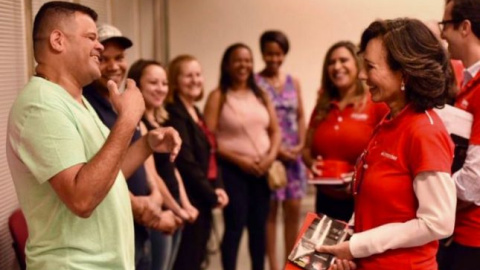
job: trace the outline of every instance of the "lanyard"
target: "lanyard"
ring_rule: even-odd
[[[353,181],[353,194],[354,196],[359,194],[364,177],[364,173],[367,168],[368,168],[368,164],[366,162],[366,158],[369,153],[369,151],[373,146],[375,139],[378,134],[378,132],[383,124],[386,118],[386,116],[375,128],[372,134],[368,144],[364,151],[362,153],[357,160],[355,167]]]

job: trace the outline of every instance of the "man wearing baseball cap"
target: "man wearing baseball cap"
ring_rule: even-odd
[[[146,269],[150,269],[151,259],[152,254],[149,251],[147,244],[150,235],[148,229],[150,228],[168,233],[172,233],[180,225],[181,220],[174,215],[170,210],[161,212],[162,198],[159,188],[155,180],[160,178],[154,177],[147,177],[146,166],[140,166],[127,180],[134,218],[135,248],[135,262],[137,270]],[[106,24],[98,25],[98,39],[104,47],[104,51],[101,53],[100,62],[101,77],[100,78],[84,88],[84,95],[98,114],[100,119],[107,127],[112,128],[117,120],[118,116],[110,102],[107,84],[109,80],[113,81],[120,90],[125,79],[128,66],[126,58],[125,51],[133,45],[132,41],[123,35],[116,27]],[[130,143],[132,144],[142,136],[140,130],[140,124],[137,128]],[[161,190],[165,193],[165,188]]]

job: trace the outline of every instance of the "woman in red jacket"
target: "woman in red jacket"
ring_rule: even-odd
[[[355,269],[352,262],[354,258],[358,269],[369,269],[396,270],[400,269],[419,270],[433,270],[438,268],[435,257],[438,247],[438,239],[445,238],[453,232],[456,202],[455,186],[450,174],[450,169],[453,157],[453,145],[441,120],[431,108],[443,106],[447,99],[449,90],[454,84],[453,74],[445,51],[439,42],[422,22],[412,19],[398,19],[394,20],[375,21],[362,33],[361,48],[364,57],[365,71],[360,74],[360,78],[367,81],[373,102],[385,102],[391,111],[376,128],[365,150],[356,165],[353,189],[355,201],[355,220],[354,233],[350,240],[334,246],[324,246],[317,248],[321,252],[333,253],[338,259],[334,269]]]

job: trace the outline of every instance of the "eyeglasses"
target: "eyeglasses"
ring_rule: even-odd
[[[443,31],[444,27],[448,24],[453,24],[461,22],[461,20],[455,20],[452,19],[448,20],[443,20],[439,22],[438,23],[440,30]]]

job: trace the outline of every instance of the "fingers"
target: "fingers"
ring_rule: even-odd
[[[228,196],[225,194],[218,194],[218,205],[220,208],[224,208],[228,203],[229,199],[228,201]]]
[[[171,131],[173,134],[172,133],[173,145],[172,150],[170,156],[170,161],[173,162],[176,158],[181,148],[182,141],[177,131],[172,128]]]
[[[215,190],[218,197],[218,199],[219,207],[223,208],[224,207],[228,204],[229,200],[228,196],[224,190],[222,189],[217,189]]]
[[[317,164],[314,163],[311,168],[312,173],[313,171],[314,176],[321,176],[323,173],[323,171],[317,168]]]
[[[120,93],[116,84],[113,80],[109,80],[107,83],[107,88],[109,92],[110,98],[112,98],[116,96],[120,95]]]
[[[148,135],[148,139],[150,147],[154,152],[166,153],[170,153],[170,160],[173,162],[177,156],[181,148],[182,141],[180,136],[176,130],[170,127],[164,128],[158,128],[149,132]]]
[[[188,212],[189,211],[183,210],[185,209],[180,209],[179,214],[178,212],[178,216],[184,220],[190,220],[190,216]]]
[[[260,166],[258,164],[254,164],[252,167],[253,170],[255,175],[258,177],[259,177],[265,174],[266,172],[266,170],[265,170]]]
[[[173,219],[174,219],[174,226],[175,226],[174,230],[176,230],[176,229],[184,224],[184,221],[179,217],[175,215]]]
[[[191,207],[190,209],[189,207],[189,211],[191,218],[190,222],[192,222],[192,223],[198,218],[199,212],[195,207]]]
[[[159,207],[154,203],[149,203],[147,208],[145,210],[143,218],[142,218],[148,227],[152,227],[161,220],[161,211]]]
[[[336,270],[355,270],[356,268],[356,266],[354,262],[348,260],[344,260],[336,259],[335,262],[329,269]]]
[[[130,79],[126,79],[126,86],[125,91],[129,90],[133,90],[138,89],[134,80]]]
[[[167,234],[173,234],[178,227],[182,222],[180,218],[174,215],[172,211],[168,210],[163,212],[162,213],[160,221],[160,222],[156,223],[154,228],[163,232]]]
[[[332,246],[321,245],[317,245],[319,246],[316,246],[316,251],[320,252],[321,253],[326,253],[336,255],[334,252],[334,248],[333,250]]]
[[[347,172],[349,173],[344,173],[340,175],[340,176],[345,183],[349,183],[352,182],[353,178],[354,172]]]

